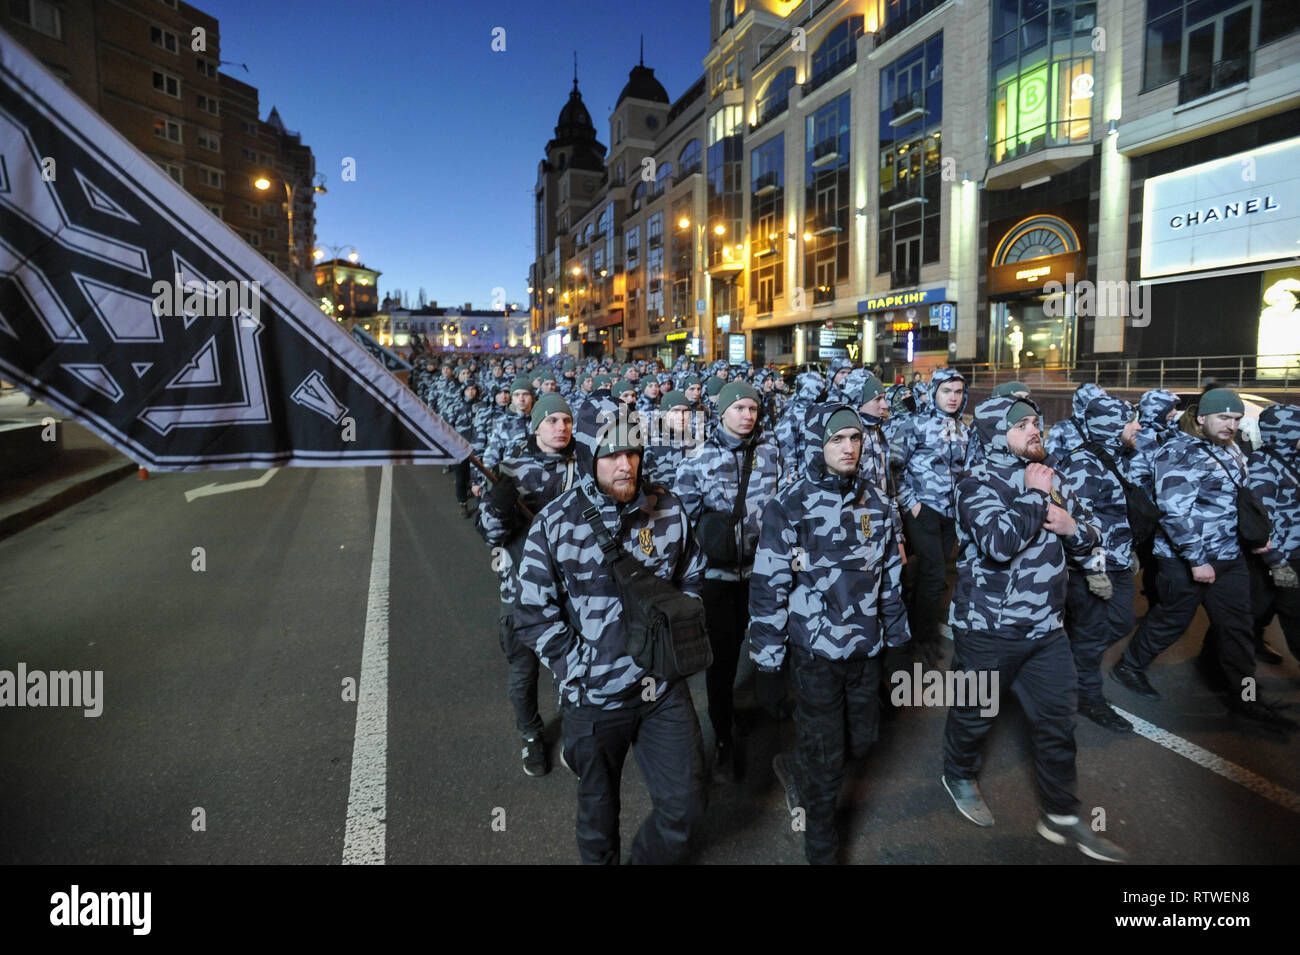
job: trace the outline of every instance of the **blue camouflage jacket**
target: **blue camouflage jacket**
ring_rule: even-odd
[[[1282,560],[1300,560],[1300,451],[1296,448],[1300,439],[1300,409],[1294,406],[1272,405],[1261,412],[1258,420],[1262,446],[1249,456],[1249,484],[1269,513],[1274,529],[1273,548]]]
[[[1143,487],[1154,500],[1154,461],[1157,450],[1172,436],[1175,430],[1166,419],[1169,411],[1176,407],[1179,397],[1173,392],[1163,389],[1153,389],[1146,392],[1140,397],[1138,407],[1141,430],[1136,437],[1135,449],[1128,459],[1127,478],[1133,483]]]
[[[1053,456],[1059,459],[1080,445],[1084,439],[1081,427],[1084,411],[1092,400],[1105,394],[1101,387],[1093,383],[1083,383],[1077,387],[1072,397],[1073,417],[1054,424],[1042,442],[1045,450]]]
[[[1133,558],[1132,536],[1128,520],[1127,503],[1122,484],[1094,452],[1081,445],[1064,457],[1056,469],[1059,476],[1092,512],[1102,536],[1107,568],[1118,571],[1129,567]],[[1129,402],[1110,396],[1102,396],[1091,401],[1083,412],[1084,438],[1101,446],[1126,478],[1125,467],[1128,451],[1121,441],[1123,429],[1133,418],[1133,407]]]
[[[485,450],[482,456],[483,463],[489,468],[495,468],[503,460],[514,451],[515,447],[529,437],[531,418],[511,411],[499,418],[493,431],[488,437]]]
[[[680,467],[673,486],[694,528],[705,511],[731,513],[735,507],[745,449],[752,443],[754,456],[745,498],[745,507],[738,527],[740,567],[715,567],[706,555],[706,578],[734,581],[749,576],[753,562],[763,510],[779,488],[782,474],[780,457],[776,447],[759,431],[747,442],[735,437],[719,425],[703,445],[687,454]]]
[[[821,400],[826,391],[826,380],[816,371],[801,373],[796,379],[796,393],[786,404],[775,435],[784,470],[784,475],[786,483],[793,483],[801,477],[804,464],[804,428],[808,409],[815,403]]]
[[[827,659],[840,660],[876,655],[885,643],[896,647],[911,639],[901,592],[902,561],[898,549],[899,538],[889,515],[890,506],[861,472],[844,479],[825,468],[823,437],[831,416],[843,406],[835,404],[812,405],[805,422],[805,476],[780,491],[764,512],[750,589],[749,654],[762,671],[779,670],[789,644]]]
[[[1153,551],[1159,556],[1184,559],[1191,567],[1240,558],[1242,553],[1238,532],[1237,487],[1247,481],[1247,460],[1235,443],[1226,447],[1213,444],[1205,437],[1179,430],[1158,450],[1154,460],[1155,500],[1161,513]],[[1275,549],[1262,556],[1267,563],[1280,559]],[[1279,537],[1275,529],[1273,535],[1275,544]]]
[[[890,449],[890,465],[893,470],[899,506],[908,513],[919,502],[947,517],[954,517],[952,490],[965,471],[969,430],[960,418],[968,402],[969,390],[963,394],[963,403],[954,416],[944,413],[932,402],[908,418],[894,432]],[[946,381],[964,379],[957,371],[945,368],[936,370],[930,381],[932,395]]]
[[[463,397],[453,397],[446,403],[447,413],[443,415],[448,424],[473,446],[475,453],[481,455],[487,442],[487,436],[480,429],[482,419],[479,413],[482,406],[482,399],[475,399],[472,403]]]
[[[595,484],[592,433],[577,433],[579,484],[544,506],[528,532],[518,573],[519,588],[515,614],[515,634],[555,675],[559,695],[566,705],[593,706],[609,710],[638,705],[642,698],[642,680],[650,676],[626,651],[626,631],[617,584],[583,512],[593,501],[598,507],[600,520],[626,553],[690,595],[698,597],[704,569],[703,557],[679,500],[665,488],[642,484],[633,500],[622,504],[601,493]],[[598,415],[595,401],[585,409],[575,431]],[[657,680],[654,696],[660,699],[669,689],[667,681]],[[613,413],[613,402],[600,402],[599,412]]]
[[[1018,399],[1001,396],[983,401],[974,411],[973,428],[984,452],[957,486],[958,574],[951,605],[949,622],[953,629],[975,631],[1009,639],[1039,639],[1061,629],[1068,585],[1067,558],[1091,571],[1103,568],[1105,559],[1100,547],[1101,536],[1088,509],[1057,474],[1052,495],[1025,486],[1026,462],[1008,450],[1006,414]],[[1077,521],[1076,533],[1068,539],[1043,528],[1051,502],[1065,509]]]

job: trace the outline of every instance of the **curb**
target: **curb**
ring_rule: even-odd
[[[110,463],[52,485],[65,484],[63,488],[36,502],[24,505],[19,503],[17,510],[7,513],[0,511],[0,540],[13,535],[61,511],[94,495],[138,470],[138,465],[129,461],[125,463]],[[32,496],[44,493],[43,489]]]

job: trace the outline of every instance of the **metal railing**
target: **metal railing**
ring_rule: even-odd
[[[970,386],[992,387],[1000,382],[1016,380],[1044,389],[1072,389],[1082,383],[1091,382],[1113,389],[1147,389],[1162,388],[1175,391],[1200,391],[1212,380],[1216,386],[1247,392],[1262,391],[1300,396],[1300,357],[1295,354],[1261,356],[1253,355],[1093,359],[1067,364],[1022,365],[960,362],[954,363],[966,376]]]
[[[1223,89],[1246,82],[1251,78],[1253,54],[1246,53],[1235,57],[1229,57],[1214,63],[1209,70],[1196,70],[1179,76],[1179,106]]]

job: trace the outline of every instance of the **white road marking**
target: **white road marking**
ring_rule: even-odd
[[[1300,794],[1272,782],[1185,739],[1163,729],[1117,707],[1113,707],[1115,711],[1133,724],[1135,732],[1170,750],[1206,768],[1295,813],[1300,813]]]
[[[343,858],[343,864],[385,864],[386,839],[387,705],[390,537],[391,533],[392,465],[385,465],[382,469],[374,539],[357,707]]]
[[[265,486],[280,469],[278,466],[270,469],[257,479],[226,484],[210,484],[184,492],[187,503],[198,498]]]

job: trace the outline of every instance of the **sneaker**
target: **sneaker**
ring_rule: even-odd
[[[525,773],[530,776],[543,776],[549,773],[550,766],[544,741],[539,735],[538,737],[523,737],[522,759]]]
[[[734,743],[719,740],[716,744],[712,772],[713,781],[719,783],[735,783],[737,778]]]
[[[1038,821],[1036,829],[1047,840],[1058,845],[1072,845],[1085,855],[1094,859],[1107,862],[1127,862],[1128,853],[1096,833],[1076,816],[1071,817],[1074,821],[1070,823],[1055,822],[1050,816],[1043,814]]]
[[[994,818],[979,789],[977,781],[973,779],[949,779],[945,776],[941,776],[941,781],[961,814],[970,821],[982,827],[990,827],[994,825]]]
[[[1238,719],[1252,723],[1264,728],[1284,733],[1300,728],[1300,724],[1280,712],[1275,705],[1259,700],[1250,702],[1236,701],[1230,707],[1232,714]]]
[[[787,811],[792,815],[802,807],[802,798],[797,786],[797,782],[788,756],[782,752],[773,757],[772,765],[775,774],[785,790]]]
[[[1122,658],[1110,672],[1111,678],[1137,695],[1150,700],[1160,700],[1161,696],[1152,685],[1144,672],[1128,664]]]
[[[1093,701],[1080,701],[1078,707],[1079,714],[1104,728],[1118,732],[1130,732],[1134,729],[1132,724],[1113,709],[1107,701],[1102,699]]]

